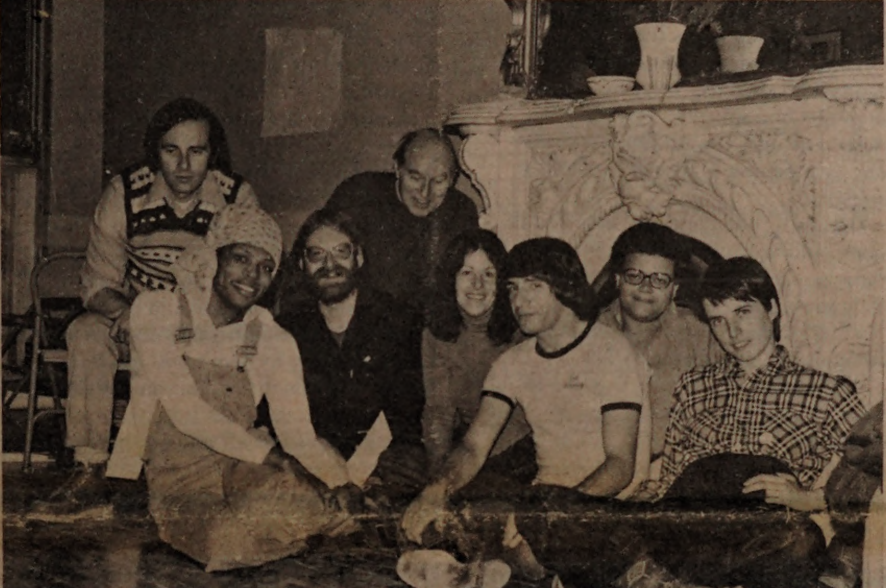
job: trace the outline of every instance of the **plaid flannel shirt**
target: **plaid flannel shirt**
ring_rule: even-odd
[[[660,498],[688,465],[701,458],[728,453],[776,457],[789,466],[804,488],[810,488],[833,456],[839,452],[852,426],[865,412],[854,385],[847,379],[802,366],[791,360],[785,348],[779,345],[766,366],[756,371],[744,385],[738,381],[742,369],[734,358],[729,357],[717,363],[689,371],[682,376],[676,391],[676,403],[672,411],[667,432],[659,493]]]

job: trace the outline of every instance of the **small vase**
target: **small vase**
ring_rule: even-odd
[[[753,71],[758,69],[757,59],[764,42],[764,38],[753,36],[725,36],[716,38],[716,42],[720,55],[721,65],[720,70],[725,73]]]
[[[641,60],[636,79],[640,86],[647,90],[656,90],[663,91],[671,88],[680,81],[681,75],[678,66],[678,56],[679,46],[686,27],[682,24],[661,22],[639,24],[634,27],[639,40],[641,52]]]

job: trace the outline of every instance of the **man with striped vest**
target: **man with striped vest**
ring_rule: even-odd
[[[185,247],[203,238],[214,214],[232,202],[258,205],[252,187],[233,171],[224,128],[211,109],[191,98],[178,98],[164,105],[151,119],[144,136],[145,159],[112,179],[104,191],[93,218],[86,260],[81,275],[83,304],[88,311],[73,321],[66,334],[69,355],[66,446],[73,448],[76,469],[72,477],[46,500],[35,504],[34,515],[66,520],[99,514],[110,509],[103,476],[104,465],[107,460],[112,420],[114,379],[118,361],[128,356],[130,304],[141,291],[175,288],[175,279],[168,269]]]

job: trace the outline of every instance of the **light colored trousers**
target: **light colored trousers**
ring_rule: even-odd
[[[128,355],[128,347],[112,340],[110,336],[112,321],[97,313],[86,312],[73,321],[66,332],[68,355],[68,395],[66,407],[66,446],[75,448],[75,460],[86,463],[99,463],[107,461],[113,415],[114,378],[117,370],[118,361]]]

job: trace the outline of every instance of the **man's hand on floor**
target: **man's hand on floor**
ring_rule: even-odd
[[[763,491],[766,503],[783,505],[799,511],[814,511],[826,509],[823,490],[819,489],[807,490],[803,489],[793,475],[785,473],[772,474],[763,474],[752,477],[745,482],[743,488],[743,493],[747,494],[758,491]]]
[[[363,491],[352,482],[343,486],[336,487],[332,491],[334,497],[340,507],[347,512],[354,514],[359,514],[365,511]]]
[[[401,522],[401,526],[407,538],[411,541],[418,544],[422,544],[422,534],[428,525],[435,522],[442,522],[446,514],[446,499],[445,492],[441,489],[432,486],[427,488],[409,505],[404,514]]]

